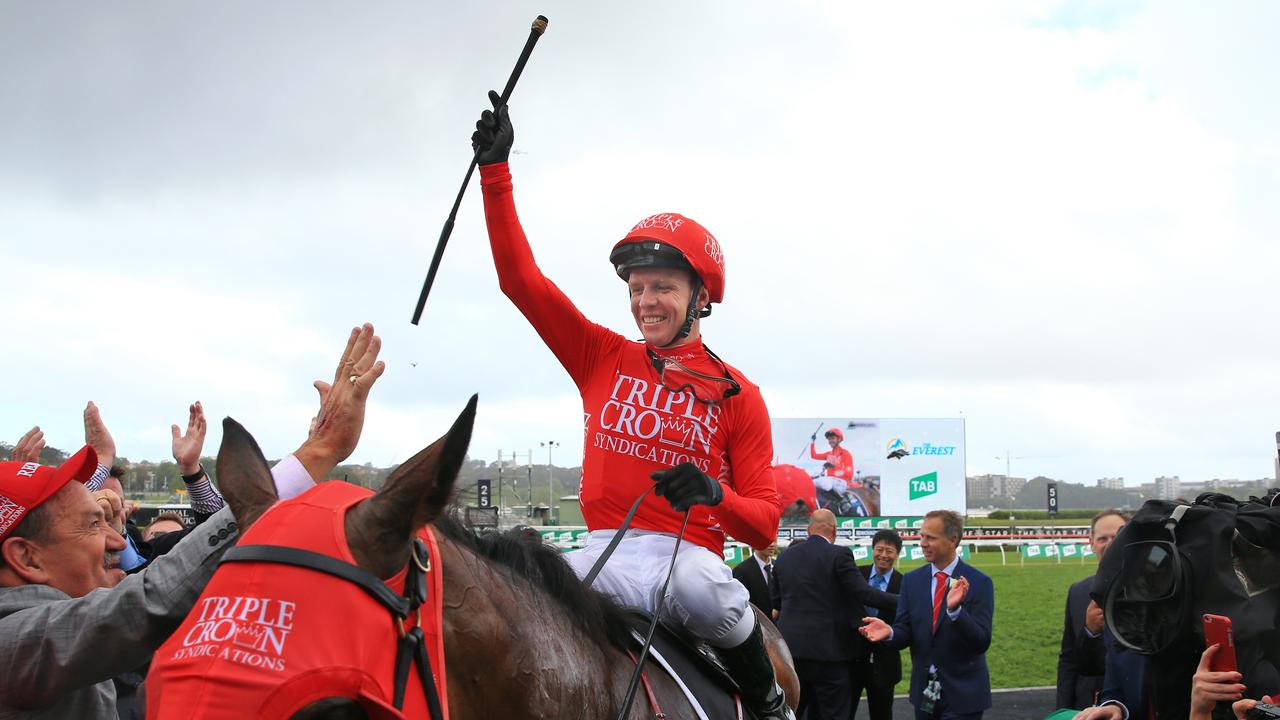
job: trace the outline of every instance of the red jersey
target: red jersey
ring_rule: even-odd
[[[147,719],[152,720],[175,718],[235,719],[244,718],[286,719],[302,706],[327,696],[359,697],[365,705],[382,711],[373,717],[401,717],[392,707],[397,639],[389,611],[356,584],[304,568],[272,563],[230,563],[219,568],[182,624],[155,653],[147,679]],[[278,503],[240,538],[239,545],[272,544],[302,548],[355,564],[347,543],[344,522],[348,508],[373,494],[370,490],[339,481],[321,483],[297,498]],[[447,687],[443,677],[443,639],[439,627],[424,626],[436,686],[443,707],[448,708]],[[403,718],[426,717],[428,713],[423,692],[415,674],[411,672],[405,697]],[[422,609],[424,620],[440,614],[443,597],[442,577],[437,571],[429,577],[428,602]],[[385,582],[396,595],[402,594],[407,573],[403,570]],[[418,532],[438,559],[429,529]]]
[[[824,468],[823,475],[842,478],[846,481],[852,481],[854,474],[854,464],[852,454],[846,449],[841,446],[825,452],[819,452],[811,442],[811,459],[822,460],[831,466]]]
[[[685,538],[716,553],[722,553],[725,534],[757,548],[775,541],[780,515],[777,490],[771,470],[772,440],[769,416],[758,387],[746,380],[738,370],[711,359],[700,340],[666,350],[630,340],[586,319],[561,290],[540,272],[517,217],[507,163],[480,166],[487,224],[501,289],[517,306],[570,375],[581,393],[585,423],[583,472],[578,496],[589,530],[618,528],[635,499],[654,486],[650,474],[689,461],[721,484],[725,497],[717,507],[693,506]],[[721,378],[727,369],[741,385],[741,392],[727,400],[709,403],[664,385],[646,350],[703,374]],[[642,502],[631,527],[676,534],[683,520],[664,499],[651,494]],[[725,387],[712,384],[696,393],[701,397],[719,397]]]

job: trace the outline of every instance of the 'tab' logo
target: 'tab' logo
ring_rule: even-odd
[[[909,480],[909,500],[914,500],[934,494],[938,491],[937,472],[933,472],[918,476]]]

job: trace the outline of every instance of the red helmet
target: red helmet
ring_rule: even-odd
[[[633,270],[648,268],[672,268],[692,270],[709,293],[709,303],[722,303],[725,284],[724,257],[719,243],[703,226],[689,218],[675,213],[660,213],[645,218],[635,225],[626,236],[612,248],[610,260],[619,276],[625,280]]]
[[[824,433],[824,437],[835,436],[838,441],[843,442],[844,438],[842,431],[839,428],[833,427],[829,429]]]

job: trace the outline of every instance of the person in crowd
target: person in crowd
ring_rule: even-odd
[[[777,552],[776,540],[765,547],[753,549],[752,554],[733,569],[733,576],[748,590],[750,602],[775,620],[777,615],[773,606],[771,589],[775,581],[773,577],[773,559]]]
[[[1103,686],[1106,653],[1103,638],[1104,624],[1102,610],[1089,596],[1094,577],[1089,576],[1071,585],[1067,595],[1062,636],[1058,664],[1056,706],[1060,708],[1082,709],[1094,705]],[[1125,514],[1113,509],[1107,509],[1094,516],[1090,528],[1090,547],[1100,562],[1108,546],[1126,522]]]
[[[146,527],[143,531],[143,540],[150,543],[159,537],[173,533],[180,533],[187,528],[184,518],[175,512],[161,512]]]
[[[540,271],[516,213],[508,156],[515,137],[506,105],[491,91],[494,110],[484,110],[472,138],[479,165],[487,226],[500,288],[528,320],[577,385],[582,397],[585,438],[580,500],[589,535],[584,548],[565,557],[580,577],[589,573],[637,499],[642,498],[629,530],[594,580],[594,587],[626,604],[650,611],[715,647],[755,716],[763,720],[791,718],[746,591],[722,560],[725,534],[754,547],[768,545],[776,536],[781,511],[772,470],[772,437],[768,413],[759,389],[704,345],[700,322],[724,296],[725,268],[722,246],[706,228],[681,214],[659,213],[643,219],[614,244],[608,256],[612,269],[626,284],[632,316],[643,340],[636,342],[592,322]],[[667,594],[658,594],[683,527],[684,537]]]
[[[865,687],[870,720],[891,720],[894,688],[902,676],[900,651],[872,644],[866,660],[855,660],[851,665],[851,710],[849,718],[853,720],[862,693]],[[893,529],[883,529],[876,532],[872,540],[872,564],[859,567],[859,571],[864,575],[872,588],[894,594],[900,594],[903,575],[895,569],[902,547],[902,538]],[[896,617],[896,604],[892,609],[866,608],[866,614],[880,619],[892,627]],[[858,642],[868,643],[859,633]]]
[[[904,576],[893,626],[878,617],[865,617],[860,632],[869,640],[882,643],[890,650],[910,646],[913,663],[909,697],[919,720],[979,720],[991,703],[990,681],[985,654],[991,642],[995,590],[989,577],[961,560],[957,553],[963,529],[963,517],[951,510],[936,510],[926,513],[919,539],[926,564]]]
[[[43,432],[39,426],[35,426],[25,433],[9,451],[9,460],[15,462],[40,462],[40,456],[46,445]]]
[[[828,510],[820,509],[811,514],[806,541],[788,549],[775,561],[774,605],[779,609],[778,626],[792,654],[801,686],[800,697],[801,715],[811,720],[848,720],[851,713],[850,671],[853,660],[866,660],[868,647],[856,640],[855,629],[869,606],[885,611],[897,606],[898,596],[871,588],[858,569],[849,548],[836,545],[836,517]]]
[[[106,718],[116,714],[113,677],[141,665],[186,615],[216,567],[219,556],[237,539],[237,527],[229,507],[224,509],[141,572],[125,577],[116,556],[125,546],[120,498],[110,491],[91,492],[86,484],[101,462],[93,447],[87,445],[56,469],[32,463],[0,462],[0,637],[0,718]],[[321,398],[320,420],[305,442],[271,470],[281,497],[294,497],[321,480],[355,449],[361,432],[368,392],[386,366],[376,358],[382,344],[369,324],[352,331],[332,384],[316,382]]]

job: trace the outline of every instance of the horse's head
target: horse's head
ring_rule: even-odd
[[[399,662],[397,633],[403,635],[417,618],[423,575],[416,570],[439,559],[412,557],[416,536],[432,547],[433,537],[422,529],[441,515],[451,501],[471,435],[477,400],[474,396],[446,434],[394,470],[378,492],[339,482],[322,483],[296,498],[280,502],[265,457],[247,431],[232,419],[224,420],[224,438],[217,462],[219,486],[243,532],[237,547],[229,550],[185,621],[155,654],[148,682],[149,700],[161,708],[160,717],[182,713],[213,717],[246,716],[289,718],[299,709],[315,710],[319,700],[350,709],[358,704],[375,717],[401,717],[392,707],[392,669]],[[425,712],[426,693],[411,691],[404,698],[404,713],[415,716]],[[438,587],[427,591],[430,603],[440,602]],[[191,708],[191,698],[200,698],[203,706]]]
[[[358,565],[384,579],[403,569],[408,561],[412,539],[419,529],[439,517],[452,499],[456,477],[466,455],[475,415],[477,399],[474,395],[447,433],[394,470],[379,491],[352,507],[346,514],[345,527],[348,546]],[[250,434],[235,420],[228,418],[224,420],[224,437],[217,461],[217,476],[220,488],[242,531],[246,530],[279,500],[265,457]]]

